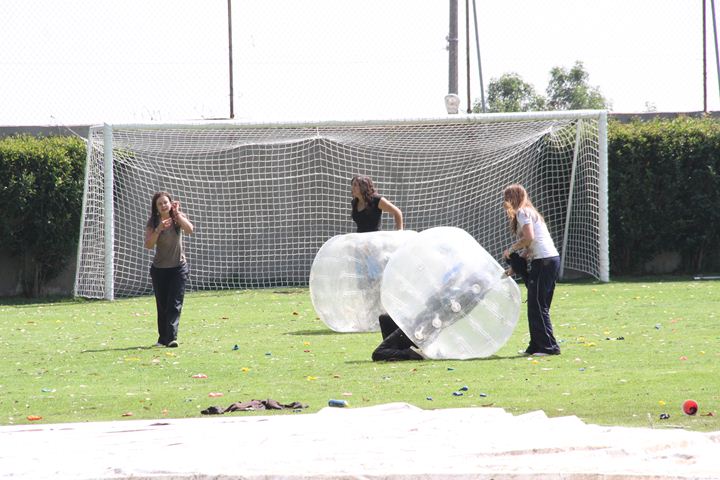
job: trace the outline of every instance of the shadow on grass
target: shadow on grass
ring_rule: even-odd
[[[104,352],[125,351],[150,350],[155,349],[160,350],[165,347],[143,346],[132,346],[134,347],[117,348],[95,349],[82,350],[80,353],[99,353]]]
[[[605,283],[593,278],[568,279],[560,281],[559,284],[574,285],[610,285],[614,283],[675,283],[705,281],[720,281],[720,274],[716,273],[706,273],[704,274],[692,274],[660,275],[631,276],[617,275],[611,275],[610,282]]]
[[[366,333],[364,332],[350,332],[344,333],[338,332],[328,329],[320,329],[316,330],[303,330],[291,332],[286,332],[285,335],[302,336],[316,336],[341,334],[344,335],[355,333]]]
[[[82,298],[76,298],[61,296],[55,296],[32,298],[28,297],[14,296],[12,297],[8,297],[0,298],[0,306],[11,306],[21,308],[35,308],[39,306],[50,306],[54,307],[71,306],[76,306],[86,304],[90,304],[98,300],[90,300]]]
[[[484,362],[488,361],[511,360],[522,358],[528,358],[528,355],[515,354],[517,355],[499,356],[494,355],[489,357],[481,358],[467,359],[463,360],[459,359],[437,359],[415,360],[392,360],[375,362],[370,359],[366,360],[351,360],[344,363],[349,364],[356,364],[360,365],[373,363],[380,364],[385,364],[408,363],[412,364],[438,362],[473,362],[480,361]]]

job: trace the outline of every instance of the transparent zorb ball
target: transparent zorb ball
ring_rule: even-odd
[[[382,304],[398,326],[432,359],[463,359],[489,357],[505,344],[516,327],[520,311],[520,291],[515,281],[505,276],[503,268],[474,238],[462,229],[451,227],[436,227],[421,232],[393,254],[385,269],[381,294]]]
[[[331,238],[321,247],[315,257],[310,271],[309,286],[312,303],[320,319],[331,329],[338,332],[366,332],[379,331],[379,315],[385,312],[381,302],[380,290],[385,266],[393,253],[400,247],[419,234],[415,231],[403,230],[401,231],[384,231],[338,235]]]

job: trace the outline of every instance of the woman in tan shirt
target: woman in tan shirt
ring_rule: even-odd
[[[173,201],[169,193],[163,191],[153,194],[151,205],[151,215],[146,224],[144,246],[148,249],[156,249],[150,271],[156,301],[157,313],[158,341],[154,346],[178,347],[177,336],[180,317],[184,299],[185,288],[189,272],[182,245],[182,233],[191,234],[195,228],[180,208],[180,201]]]

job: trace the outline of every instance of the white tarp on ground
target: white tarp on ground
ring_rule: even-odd
[[[476,408],[423,410],[402,402],[363,408],[325,408],[316,414],[263,415],[232,412],[218,417],[65,424],[0,426],[0,478],[25,479],[189,479],[357,478],[370,479],[424,479],[437,478],[498,479],[720,479],[720,432],[706,433],[667,429],[604,427],[585,424],[575,417],[548,418],[540,411],[514,417],[500,408]]]

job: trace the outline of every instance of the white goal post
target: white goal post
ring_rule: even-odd
[[[143,248],[144,226],[150,214],[150,201],[155,191],[169,191],[195,225],[195,234],[182,238],[190,267],[189,290],[306,286],[314,255],[329,237],[355,231],[350,214],[350,179],[356,173],[372,177],[380,193],[404,211],[405,228],[418,231],[437,226],[454,226],[466,230],[498,261],[511,239],[502,205],[502,190],[512,182],[526,186],[536,207],[543,213],[561,255],[562,275],[572,272],[609,281],[607,173],[607,113],[603,111],[567,111],[507,114],[485,114],[406,120],[260,124],[221,122],[175,124],[99,125],[90,128],[74,295],[109,299],[152,293],[149,270],[153,252]],[[392,218],[383,219],[384,229],[393,229]]]

